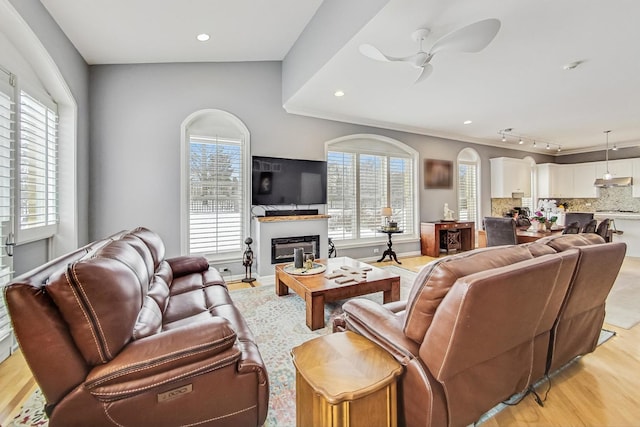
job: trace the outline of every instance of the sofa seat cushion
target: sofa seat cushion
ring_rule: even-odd
[[[526,247],[514,246],[501,246],[481,249],[435,260],[423,267],[416,278],[407,301],[404,329],[404,333],[417,343],[421,343],[439,305],[457,279],[474,273],[508,265],[533,258],[532,254]]]
[[[99,366],[93,369],[86,378],[85,386],[90,390],[114,384],[122,384],[144,379],[150,386],[160,382],[159,377],[165,373],[168,378],[178,375],[186,375],[200,362],[206,360],[212,361],[215,356],[225,353],[226,350],[231,349],[236,340],[236,335],[227,320],[217,317],[212,318],[133,342],[108,364]],[[239,355],[237,349],[232,352],[232,359],[237,359]],[[129,394],[133,390],[122,390],[122,394]],[[231,354],[225,354],[225,360]]]

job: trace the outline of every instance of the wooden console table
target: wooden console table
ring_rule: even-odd
[[[440,231],[445,230],[456,229],[460,231],[460,243],[462,251],[471,250],[475,248],[475,222],[435,221],[433,222],[422,222],[420,230],[421,254],[433,257],[438,257],[440,253]]]

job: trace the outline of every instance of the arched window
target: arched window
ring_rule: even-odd
[[[410,147],[396,140],[376,135],[367,135],[363,134],[344,137],[327,143],[327,196],[329,220],[329,237],[335,240],[352,240],[382,237],[378,230],[382,224],[381,207],[392,207],[392,220],[398,223],[398,227],[404,231],[404,235],[414,237],[417,233],[417,171],[418,153]]]
[[[182,189],[181,193],[182,219],[182,253],[201,254],[212,260],[220,261],[238,259],[242,253],[244,240],[249,234],[249,164],[249,132],[245,125],[234,115],[221,110],[201,110],[190,115],[182,124]]]
[[[474,149],[468,148],[461,150],[457,157],[458,171],[458,186],[457,190],[458,196],[458,219],[461,221],[472,221],[477,223],[480,216],[478,200],[479,200],[480,178],[480,157]]]

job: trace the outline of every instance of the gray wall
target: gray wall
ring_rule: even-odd
[[[39,39],[54,61],[71,91],[78,107],[77,140],[77,186],[78,220],[78,239],[80,244],[87,243],[89,239],[88,193],[89,183],[89,67],[52,18],[39,0],[9,0],[13,6]],[[17,247],[15,252],[14,267],[16,274],[23,272],[46,261],[47,253],[45,242],[37,242]]]
[[[527,153],[412,134],[288,114],[281,107],[281,62],[255,62],[251,63],[213,63],[112,65],[92,66],[90,79],[91,111],[90,239],[96,239],[123,229],[144,225],[158,232],[164,239],[169,256],[178,255],[180,248],[179,182],[180,178],[180,125],[185,118],[197,110],[212,108],[228,111],[241,119],[251,132],[251,154],[310,159],[325,159],[325,142],[346,135],[361,133],[375,133],[399,140],[420,152],[420,166],[425,158],[456,160],[459,150],[473,145],[482,158],[483,210],[490,213],[490,179],[489,158],[501,156],[524,157]],[[420,171],[420,212],[422,221],[440,218],[443,204],[447,202],[452,209],[456,207],[455,190],[424,190]],[[372,250],[349,252],[352,256],[373,257]],[[398,247],[399,251],[419,251],[418,243],[406,247]],[[550,161],[548,156],[534,156],[538,162]],[[239,264],[230,267],[235,273],[243,267]]]

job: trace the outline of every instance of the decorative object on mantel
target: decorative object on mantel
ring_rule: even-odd
[[[448,203],[445,203],[443,213],[444,213],[443,220],[444,221],[455,221],[454,216],[454,211],[452,210],[448,207]]]
[[[424,174],[425,186],[426,189],[451,189],[453,186],[453,162],[445,160],[426,159],[425,162]]]
[[[241,281],[246,283],[250,283],[256,280],[256,279],[252,277],[251,273],[251,269],[253,262],[253,252],[250,245],[253,243],[253,239],[251,237],[247,237],[244,242],[247,246],[247,247],[243,254],[243,266],[245,266],[245,277]]]

